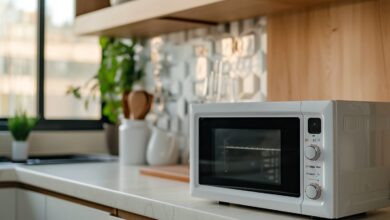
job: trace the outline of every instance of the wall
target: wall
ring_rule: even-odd
[[[254,18],[220,25],[214,28],[192,30],[184,32],[179,32],[153,38],[148,40],[145,49],[149,58],[146,68],[146,78],[144,86],[148,91],[155,95],[155,101],[153,111],[148,115],[147,119],[159,127],[173,132],[180,137],[182,147],[188,146],[187,140],[188,134],[188,123],[189,103],[212,102],[265,101],[267,96],[266,49],[266,18]],[[218,85],[211,89],[212,79]],[[222,71],[218,77],[218,65]],[[215,90],[225,91],[220,92]]]
[[[365,100],[390,101],[390,1],[386,0],[353,1],[333,2],[319,7],[283,14],[273,15],[268,18],[268,45],[269,49],[268,56],[268,100],[328,99]]]
[[[29,140],[29,145],[30,143],[29,154],[32,155],[43,155],[62,154],[85,153],[99,154],[106,153],[107,151],[105,143],[105,139],[103,131],[35,131],[30,134]],[[7,155],[7,156],[11,154],[12,138],[9,132],[0,132],[0,156]]]

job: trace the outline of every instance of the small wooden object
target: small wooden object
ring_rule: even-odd
[[[130,117],[131,111],[129,101],[129,97],[128,99],[130,92],[124,92],[122,95],[122,99],[121,99],[123,110],[123,114],[126,119],[129,119]]]
[[[143,120],[149,111],[150,111],[153,99],[152,95],[144,91],[134,91],[132,92],[131,92],[128,98],[129,108],[131,111],[130,118],[134,120]]]
[[[140,168],[140,173],[144,175],[152,176],[167,179],[184,182],[189,182],[189,166],[185,165],[174,165],[170,166],[158,166],[146,167]]]

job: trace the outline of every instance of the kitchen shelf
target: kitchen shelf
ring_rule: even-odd
[[[285,11],[295,10],[322,4],[329,2],[336,1],[345,1],[343,0],[224,0],[210,4],[171,14],[170,16],[177,18],[184,19],[190,19],[206,21],[219,23],[249,18],[281,12],[287,12]]]
[[[130,37],[132,36],[147,37],[155,36],[161,34],[175,31],[203,27],[216,24],[211,22],[203,21],[195,21],[187,19],[178,19],[170,18],[169,15],[173,13],[203,6],[222,1],[224,0],[167,0],[163,1],[159,0],[135,0],[115,6],[102,8],[97,10],[80,15],[76,17],[74,30],[77,35],[100,35],[109,36]]]
[[[128,37],[136,36],[141,37],[150,37],[166,33],[215,25],[219,23],[248,18],[279,12],[307,7],[336,0],[163,0],[135,0],[115,6],[109,7],[107,1],[97,0],[78,0],[77,7],[77,16],[75,22],[75,33],[79,35],[94,35],[105,36]]]

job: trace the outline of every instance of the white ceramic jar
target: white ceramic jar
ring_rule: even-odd
[[[148,145],[147,150],[147,163],[150,165],[155,166],[168,165],[177,164],[179,156],[179,150],[175,134],[168,132],[154,126]]]
[[[146,164],[146,150],[150,135],[150,130],[146,121],[144,120],[133,120],[123,119],[121,124],[119,128],[119,159],[121,164],[126,165],[141,165]]]

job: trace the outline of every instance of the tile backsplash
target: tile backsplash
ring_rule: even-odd
[[[146,76],[144,88],[155,95],[155,103],[152,111],[146,119],[155,123],[158,127],[172,131],[183,138],[182,147],[187,146],[188,128],[189,103],[215,102],[264,101],[267,97],[266,44],[267,39],[266,32],[266,18],[262,17],[223,24],[213,28],[192,30],[174,33],[149,39],[146,44],[146,53],[151,56],[146,66]]]

